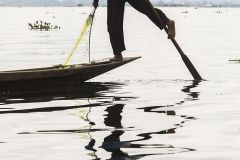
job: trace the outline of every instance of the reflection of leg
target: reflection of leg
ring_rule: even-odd
[[[109,113],[105,116],[107,116],[104,120],[105,125],[108,126],[118,128],[122,128],[121,122],[122,118],[121,114],[122,112],[122,110],[124,106],[123,104],[116,104],[116,105],[108,107],[105,111],[106,111]]]
[[[109,31],[110,40],[113,50],[114,55],[118,55],[122,53],[121,52],[125,50],[124,36],[123,31],[123,22],[124,14],[125,0],[108,0],[108,4],[107,9],[108,10],[107,17],[108,33]]]
[[[86,148],[85,149],[95,152],[97,151],[97,150],[93,148],[95,144],[96,140],[95,142],[95,139],[91,139],[88,145],[84,147]]]
[[[123,159],[130,156],[122,151],[121,152],[122,143],[120,140],[120,136],[125,132],[121,130],[114,130],[110,135],[104,138],[104,143],[103,141],[102,148],[103,148],[107,151],[112,153],[112,157],[110,158],[117,159]],[[122,124],[121,123],[122,117],[121,115],[124,105],[120,104],[119,104],[112,106],[108,107],[105,111],[109,112],[108,113],[106,116],[106,118],[104,120],[105,125],[108,126],[116,128],[122,128]]]

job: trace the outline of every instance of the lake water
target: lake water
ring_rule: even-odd
[[[166,34],[153,25],[147,18],[128,6],[126,9],[124,26],[127,51],[124,52],[124,56],[142,56],[142,58],[98,77],[83,84],[69,84],[62,86],[50,86],[40,87],[36,86],[26,92],[20,92],[13,94],[2,95],[0,99],[0,159],[7,160],[28,160],[37,159],[41,160],[90,159],[158,159],[181,160],[197,159],[206,160],[238,160],[240,155],[240,110],[239,106],[240,88],[240,63],[230,63],[228,59],[240,59],[240,20],[240,9],[224,8],[161,8],[167,15],[176,21],[177,31],[176,39],[184,51],[206,81],[194,82],[191,76],[171,42],[166,38]],[[8,70],[49,66],[63,63],[71,49],[85,19],[92,9],[87,7],[80,8],[0,8],[0,70]],[[93,28],[91,50],[91,59],[96,60],[112,56],[106,25],[106,8],[99,8],[96,13]],[[37,31],[29,30],[28,23],[33,23],[38,20],[60,26],[61,30],[43,31]],[[87,62],[88,58],[86,42],[84,43],[73,57],[71,63]]]

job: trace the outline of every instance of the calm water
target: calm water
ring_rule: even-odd
[[[46,160],[85,159],[157,159],[186,160],[190,159],[219,160],[238,160],[240,155],[240,110],[239,106],[240,84],[240,63],[229,63],[228,59],[240,59],[240,43],[239,39],[240,29],[240,9],[220,8],[163,8],[167,15],[175,20],[177,25],[177,40],[203,77],[207,80],[199,83],[194,82],[173,45],[167,40],[164,32],[160,31],[146,18],[131,8],[126,8],[125,20],[126,56],[142,56],[142,58],[83,84],[68,84],[52,86],[45,84],[41,86],[34,86],[23,89],[19,88],[13,93],[1,94],[0,103],[0,158],[6,160],[28,160],[37,159]],[[7,70],[47,66],[63,63],[75,40],[86,17],[90,12],[92,8],[0,8],[0,50],[0,70]],[[106,8],[99,8],[96,14],[92,38],[92,50],[91,59],[95,60],[112,56],[106,26]],[[34,23],[37,19],[61,26],[61,30],[44,32],[28,30],[28,23]],[[88,58],[86,45],[82,45],[73,58],[72,63],[86,62]]]

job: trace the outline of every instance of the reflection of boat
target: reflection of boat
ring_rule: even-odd
[[[15,87],[10,86],[0,87],[0,105],[3,104],[26,103],[32,103],[45,102],[57,100],[71,100],[89,98],[94,98],[96,99],[104,97],[104,93],[106,92],[110,92],[110,90],[116,89],[122,86],[122,84],[115,83],[111,83],[89,82],[72,82],[70,83],[65,83],[51,84],[49,85],[48,83],[38,86],[40,85],[25,85],[13,86]]]
[[[50,85],[35,86],[31,85],[27,86],[18,86],[14,88],[5,89],[5,91],[0,87],[0,114],[32,113],[41,112],[50,112],[67,110],[72,109],[94,107],[99,107],[108,104],[112,102],[114,97],[110,97],[104,94],[111,93],[113,89],[121,88],[122,84],[114,83],[87,82],[73,83],[66,83]],[[63,105],[43,106],[39,107],[39,105],[27,105],[23,108],[10,108],[3,106],[5,105],[25,103],[36,103],[58,101],[62,100],[78,100],[82,102],[81,105],[66,105],[68,104]],[[86,100],[90,98],[98,101],[90,103]]]
[[[9,83],[13,84],[18,83],[22,84],[25,83],[25,84],[32,83],[37,84],[45,82],[49,83],[54,82],[54,83],[61,82],[67,82],[71,81],[78,82],[83,82],[90,79],[123,65],[139,58],[141,57],[129,57],[123,59],[125,60],[116,62],[105,59],[88,64],[80,64],[64,66],[65,67],[61,66],[62,65],[50,67],[21,70],[5,71],[0,72],[0,82],[1,86],[4,84]]]

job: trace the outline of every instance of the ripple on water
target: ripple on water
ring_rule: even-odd
[[[25,105],[38,103],[43,104],[56,101],[89,99],[89,98],[95,101],[93,103],[89,100],[89,104],[68,105],[56,106],[46,106],[40,105],[40,107],[28,108],[23,109],[19,108],[5,108],[0,110],[0,114],[4,115],[11,114],[20,114],[24,115],[29,114],[56,113],[69,110],[78,109],[84,109],[89,110],[85,113],[80,111],[79,116],[88,123],[87,128],[73,129],[40,130],[34,131],[25,131],[16,133],[20,136],[23,135],[44,135],[48,136],[72,134],[85,134],[89,135],[99,134],[103,136],[102,143],[99,147],[107,152],[111,153],[111,158],[128,158],[133,159],[156,155],[164,155],[195,151],[196,149],[184,147],[177,147],[171,144],[153,143],[149,143],[155,138],[162,135],[176,135],[177,129],[182,128],[186,122],[197,119],[195,117],[183,115],[178,115],[174,109],[174,107],[180,106],[189,101],[198,100],[199,92],[191,92],[191,88],[196,87],[199,83],[193,81],[188,85],[183,87],[181,91],[187,95],[187,97],[180,101],[172,104],[165,105],[140,107],[136,104],[133,106],[137,106],[136,110],[142,111],[148,115],[155,114],[163,115],[171,117],[178,117],[182,119],[179,123],[175,123],[167,129],[159,130],[158,131],[152,127],[156,131],[150,132],[140,126],[123,127],[122,116],[123,110],[128,110],[127,104],[131,101],[137,101],[138,97],[124,96],[121,95],[129,95],[129,93],[117,92],[129,84],[107,83],[87,83],[81,84],[77,83],[65,84],[58,84],[54,86],[32,86],[28,88],[7,88],[9,92],[2,92],[4,96],[1,102],[6,105],[23,104]],[[97,122],[88,117],[94,110],[100,107],[104,108],[103,118],[103,127],[99,128]],[[85,149],[96,154],[99,150],[97,144],[101,140],[90,135],[89,143],[85,145]],[[127,140],[120,138],[123,137],[128,137]],[[157,83],[161,83],[162,81],[157,81]],[[130,137],[126,135],[135,135]],[[135,110],[134,108],[128,109]]]
[[[85,83],[53,84],[35,85],[26,84],[18,86],[10,85],[0,85],[0,130],[0,159],[40,159],[83,159],[154,159],[166,158],[182,160],[189,159],[237,159],[239,152],[239,81],[239,63],[228,63],[228,59],[238,59],[240,47],[238,38],[239,32],[239,22],[235,21],[234,25],[230,25],[233,17],[239,17],[239,9],[230,9],[225,13],[216,15],[211,8],[200,8],[196,10],[188,8],[190,14],[177,14],[182,12],[183,8],[163,8],[166,13],[171,14],[178,24],[178,36],[180,44],[199,71],[202,76],[210,80],[206,82],[199,82],[182,80],[192,78],[172,44],[166,40],[166,36],[140,14],[128,7],[126,9],[125,30],[128,50],[125,55],[130,56],[142,56],[143,58],[99,77],[93,80],[100,82],[115,82],[113,83]],[[72,8],[30,8],[1,8],[0,13],[1,34],[0,45],[1,70],[12,70],[22,68],[49,66],[62,63],[69,52],[78,34],[82,24],[91,9],[84,7]],[[101,24],[106,21],[106,8],[100,7],[97,12],[92,37],[92,60],[112,56],[106,26]],[[40,19],[45,20],[61,26],[61,30],[56,32],[32,32],[28,30],[28,23]],[[83,52],[81,48],[74,58],[77,63],[82,62]],[[208,23],[208,27],[201,25]],[[229,29],[225,33],[224,28]],[[87,49],[83,45],[82,49]]]

